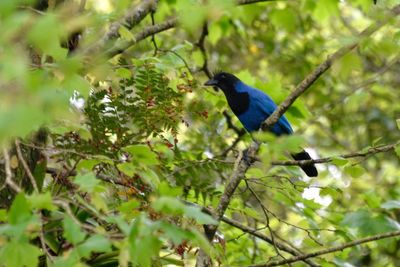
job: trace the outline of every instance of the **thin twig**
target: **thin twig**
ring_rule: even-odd
[[[23,190],[13,181],[12,177],[12,173],[10,163],[10,158],[8,152],[6,148],[3,148],[3,155],[5,163],[5,168],[6,178],[5,183],[12,189],[17,193],[21,192]]]
[[[115,39],[119,37],[119,29],[122,27],[126,27],[127,29],[131,29],[138,24],[153,10],[158,1],[152,0],[146,0],[141,2],[138,6],[133,6],[129,9],[128,9],[123,18],[119,21],[112,23],[108,31],[95,43],[82,52],[87,55],[95,54],[103,50],[104,48],[110,40]]]
[[[105,53],[108,57],[112,57],[123,52],[129,48],[130,47],[152,35],[168,30],[175,27],[177,24],[177,20],[176,18],[172,18],[162,23],[146,27],[142,31],[135,35],[135,37],[131,40],[123,41],[119,44],[105,52]]]
[[[262,201],[257,194],[251,187],[247,181],[245,180],[246,185],[249,190],[254,197],[255,197],[263,212],[266,220],[266,225],[268,230],[269,230],[272,242],[272,244],[275,250],[279,256],[285,259],[283,255],[280,252],[275,242],[274,234],[272,229],[270,225],[270,219],[268,214],[268,210],[265,206]]]
[[[152,34],[151,40],[153,44],[154,48],[154,52],[153,56],[156,56],[158,51],[158,48],[157,43],[155,37],[156,37],[155,34]],[[152,26],[155,26],[155,22],[154,15],[155,11],[151,11],[151,16]]]
[[[15,142],[16,149],[18,157],[19,161],[20,160],[25,171],[25,172],[30,180],[35,192],[38,193],[39,193],[38,184],[37,186],[36,180],[31,171],[29,168],[29,167],[22,154],[20,146],[20,143],[18,139],[16,139]]]
[[[208,78],[212,78],[212,74],[208,67],[208,57],[205,46],[205,39],[208,35],[209,34],[207,21],[203,25],[201,34],[198,41],[195,45],[199,48],[202,54],[203,58],[203,64],[201,68],[199,69],[202,71],[206,74]]]
[[[319,256],[339,251],[365,243],[392,237],[400,236],[400,231],[395,231],[376,235],[361,239],[352,241],[341,245],[321,250],[306,254],[297,256],[284,260],[274,262],[270,263],[264,263],[247,266],[250,267],[266,267],[283,265],[292,263]]]
[[[43,219],[43,215],[41,215],[41,227],[39,233],[39,237],[41,244],[43,250],[51,262],[54,262],[54,258],[53,257],[47,248],[46,243],[44,232],[44,226]]]
[[[270,237],[259,232],[260,229],[255,229],[247,226],[235,220],[229,218],[225,216],[223,216],[221,220],[221,221],[230,225],[244,232],[254,236],[260,239],[265,241],[270,244],[274,244],[281,250],[293,255],[299,255],[297,256],[303,255],[303,253],[296,250],[299,250],[297,249],[291,248],[291,247],[277,241],[273,241]],[[306,260],[304,261],[311,266],[315,267],[320,266],[312,261]]]

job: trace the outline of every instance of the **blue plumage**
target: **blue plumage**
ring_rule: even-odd
[[[251,87],[240,81],[237,81],[234,86],[236,91],[249,94],[249,106],[248,110],[237,116],[247,131],[252,132],[258,130],[263,122],[274,112],[277,106],[271,98],[265,93],[255,88]],[[290,124],[284,115],[278,121],[270,130],[275,134],[279,136],[283,134],[292,134],[293,132]]]
[[[219,72],[211,79],[205,83],[205,85],[212,86],[216,86],[224,92],[229,105],[233,112],[238,118],[248,132],[256,131],[260,129],[261,125],[275,110],[277,106],[271,98],[267,94],[260,90],[247,85],[241,81],[234,75],[224,72]],[[269,130],[273,133],[278,136],[285,134],[292,134],[293,130],[285,116],[281,116],[277,123],[274,124]],[[307,175],[311,177],[319,175],[313,163],[310,163],[305,165],[300,166]],[[292,157],[296,160],[311,160],[310,154],[303,150],[301,152],[292,154]]]

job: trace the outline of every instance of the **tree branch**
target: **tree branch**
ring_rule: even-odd
[[[129,41],[124,41],[108,50],[106,53],[109,57],[112,57],[123,52],[129,48],[131,46],[147,38],[148,37],[163,31],[169,30],[177,25],[177,20],[176,18],[172,18],[162,23],[146,27],[144,30],[136,34],[134,39]]]
[[[10,158],[8,152],[6,148],[3,148],[3,155],[5,163],[5,170],[6,176],[5,183],[12,189],[17,193],[21,192],[22,190],[14,181],[12,178],[12,173],[11,169]]]
[[[28,165],[23,156],[21,151],[20,144],[19,140],[18,139],[15,141],[15,145],[18,157],[22,164],[27,176],[28,176],[33,187],[35,192],[38,193],[39,193],[38,184],[37,186],[36,180],[31,171]]]
[[[237,221],[229,218],[225,216],[223,216],[220,220],[244,232],[254,236],[270,244],[275,246],[281,250],[293,255],[299,256],[304,255],[304,254],[298,251],[283,243],[278,242],[277,240],[273,240],[269,237],[261,233],[256,229],[254,229],[245,225],[244,225]],[[303,261],[305,262],[311,266],[320,266],[312,261],[307,260],[307,259]]]
[[[275,2],[280,0],[238,0],[237,3],[239,5],[245,5],[257,3],[266,2]],[[287,0],[285,1],[289,1],[291,0]]]
[[[98,52],[103,49],[110,40],[115,39],[119,37],[119,29],[123,26],[129,29],[131,29],[139,23],[151,12],[155,10],[158,0],[144,0],[140,4],[129,9],[121,20],[113,23],[111,25],[108,32],[107,32],[94,44],[90,47],[84,51],[84,54],[94,54]]]
[[[344,249],[356,246],[361,244],[366,243],[391,237],[400,236],[400,231],[395,231],[393,232],[389,232],[368,237],[357,240],[333,247],[317,251],[303,255],[298,256],[288,259],[274,262],[270,263],[264,263],[248,266],[249,267],[265,267],[276,266],[293,263],[299,261],[331,253],[344,250]]]
[[[273,161],[272,160],[271,165],[283,166],[289,166],[296,165],[300,166],[304,165],[308,165],[312,163],[315,164],[327,163],[330,162],[336,158],[347,158],[364,157],[375,154],[386,152],[394,149],[395,147],[400,145],[400,142],[395,142],[397,143],[391,144],[378,146],[369,148],[366,150],[361,151],[352,153],[329,157],[322,158],[318,159],[304,160],[295,161],[297,160],[281,161]]]

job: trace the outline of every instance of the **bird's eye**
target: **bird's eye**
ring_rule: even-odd
[[[225,74],[223,74],[222,73],[221,78],[225,78]]]

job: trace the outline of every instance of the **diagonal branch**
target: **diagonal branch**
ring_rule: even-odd
[[[144,30],[136,34],[134,39],[129,41],[123,41],[117,45],[108,50],[106,53],[109,57],[112,57],[116,55],[121,53],[126,50],[130,47],[143,40],[150,36],[154,36],[153,35],[170,29],[176,26],[177,24],[177,20],[176,18],[172,18],[162,23],[146,27]]]
[[[123,18],[119,21],[112,23],[108,31],[95,43],[84,52],[84,54],[93,54],[98,52],[102,50],[107,44],[110,40],[115,39],[119,37],[119,29],[123,26],[129,29],[131,29],[138,24],[151,12],[155,10],[157,3],[158,5],[158,0],[145,0],[138,5],[131,8],[126,12]]]
[[[36,193],[39,193],[38,184],[37,186],[36,180],[31,171],[26,161],[25,160],[20,147],[20,142],[18,139],[15,141],[15,145],[18,157],[22,164],[26,174],[28,177]]]
[[[242,224],[239,222],[235,220],[229,218],[225,216],[224,215],[221,219],[224,223],[228,224],[244,232],[254,236],[270,244],[275,246],[281,250],[293,255],[300,256],[304,254],[289,246],[279,242],[277,240],[273,240],[269,237],[252,228]],[[308,265],[313,266],[319,266],[319,265],[309,260],[305,259],[304,262],[308,263]]]
[[[5,163],[4,165],[5,167],[5,172],[6,176],[5,183],[12,189],[17,193],[21,192],[22,190],[14,181],[12,175],[10,160],[10,158],[8,152],[6,148],[3,148],[3,155]]]
[[[379,240],[393,237],[400,236],[400,231],[395,231],[393,232],[389,232],[368,237],[353,241],[337,246],[317,251],[307,254],[293,257],[289,259],[274,262],[270,263],[264,263],[248,266],[249,267],[263,267],[276,266],[288,264],[318,256],[344,250],[344,249],[356,246],[361,244]]]

